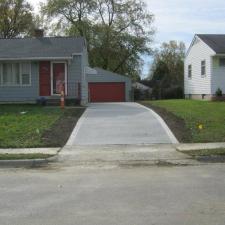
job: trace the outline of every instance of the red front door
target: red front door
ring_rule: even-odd
[[[40,96],[50,96],[51,94],[51,75],[50,62],[48,61],[41,61],[39,64],[39,91]]]
[[[53,63],[52,68],[52,94],[61,94],[61,93],[63,90],[65,94],[65,81],[66,83],[65,76],[65,63]]]

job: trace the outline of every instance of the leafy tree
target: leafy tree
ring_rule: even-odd
[[[33,28],[33,23],[32,8],[30,4],[24,0],[0,0],[0,37],[5,38],[11,38],[16,37],[20,35],[26,35],[30,33],[31,33],[31,29]]]
[[[58,18],[57,24],[67,35],[84,36],[87,40],[88,45],[89,59],[91,66],[98,66],[112,71],[130,76],[135,79],[139,76],[142,65],[141,54],[151,52],[150,46],[154,32],[152,28],[153,16],[146,9],[146,5],[140,0],[48,0],[46,5],[42,7],[44,13],[51,17]]]
[[[179,43],[175,41],[171,41],[168,43],[163,43],[159,49],[155,51],[153,64],[152,64],[149,76],[151,80],[151,84],[154,88],[153,92],[157,98],[167,98],[166,93],[168,92],[177,91],[180,97],[183,95],[181,93],[183,89],[184,77],[184,68],[185,48],[185,44],[182,42]],[[176,97],[176,92],[173,96]],[[169,95],[173,95],[171,92]]]

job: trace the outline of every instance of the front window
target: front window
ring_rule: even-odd
[[[201,76],[205,76],[206,74],[206,61],[204,60],[202,61],[201,62]]]
[[[31,81],[30,80],[31,73],[30,75],[30,63],[23,62],[25,63],[4,63],[0,64],[0,84],[3,86],[21,86],[30,85]]]
[[[24,85],[29,85],[30,83],[30,63],[21,63],[21,84]]]

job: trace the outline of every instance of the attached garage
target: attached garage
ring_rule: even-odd
[[[86,72],[88,84],[89,100],[89,102],[121,102],[130,101],[131,99],[131,81],[128,77],[98,68],[90,69],[92,68],[87,68]]]

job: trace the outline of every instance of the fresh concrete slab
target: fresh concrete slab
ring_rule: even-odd
[[[54,155],[57,154],[60,150],[61,148],[10,148],[6,149],[0,149],[0,154],[39,154],[37,153],[42,154]]]
[[[97,103],[95,104],[90,104],[89,106],[78,122],[67,144],[68,146],[79,145],[91,145],[124,144],[149,144],[178,143],[177,139],[174,136],[163,120],[153,111],[139,104],[135,103]]]
[[[63,163],[67,165],[99,165],[108,164],[112,165],[131,164],[136,164],[155,165],[161,162],[168,162],[172,164],[179,165],[195,165],[200,163],[192,159],[192,157],[177,151],[175,146],[171,144],[156,144],[154,145],[111,145],[81,146],[65,146],[58,156],[58,160]]]

